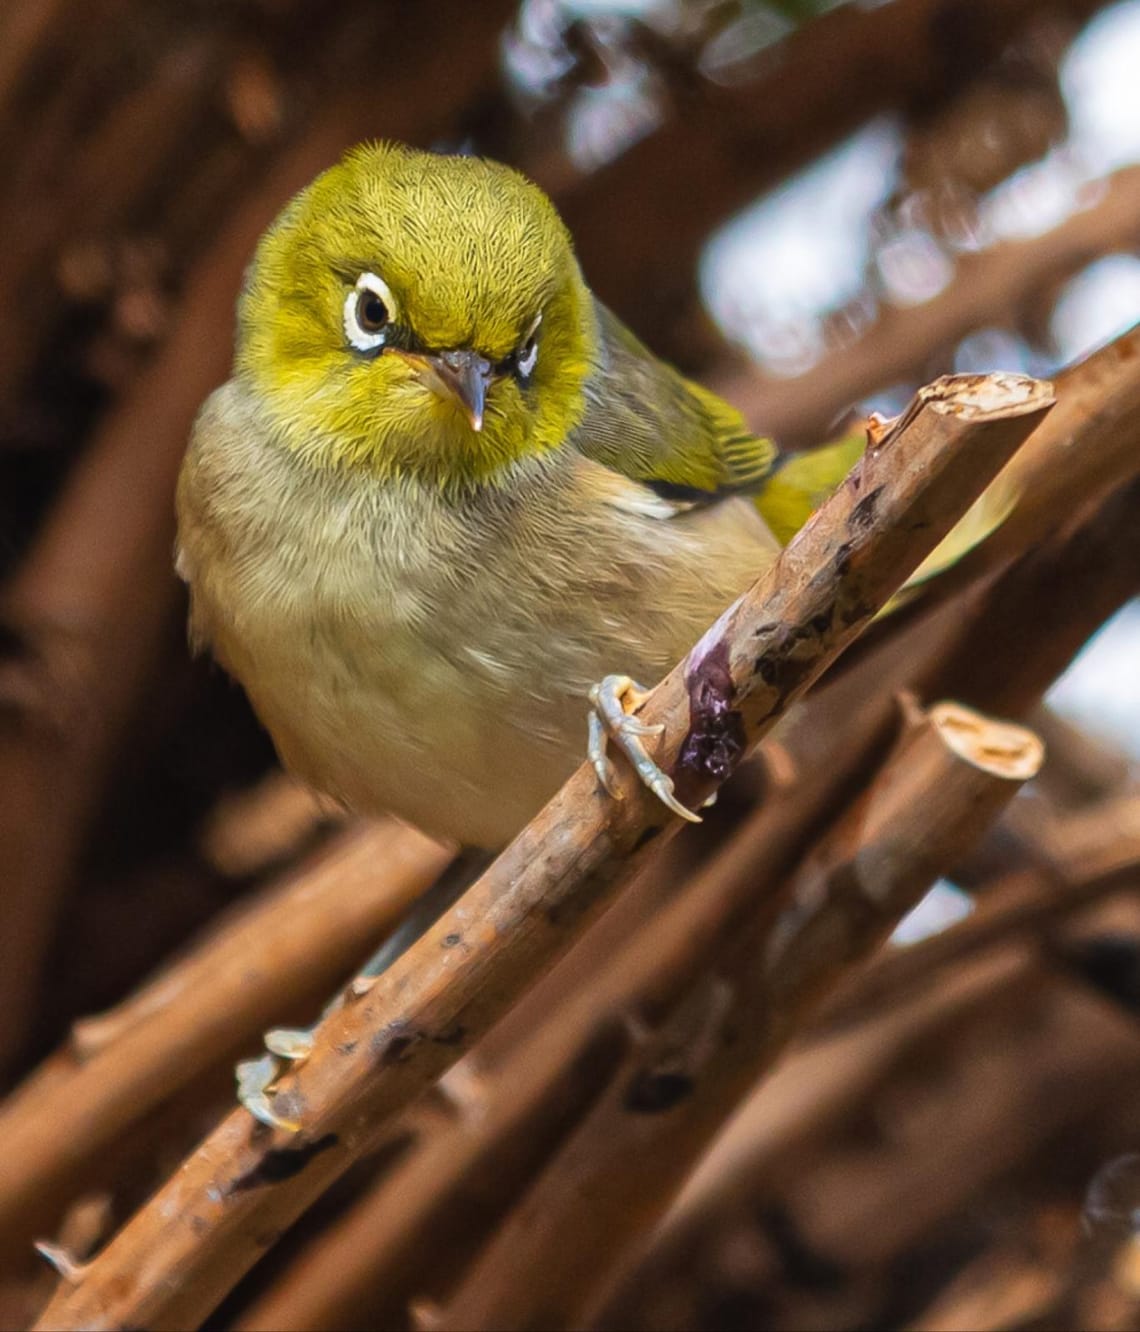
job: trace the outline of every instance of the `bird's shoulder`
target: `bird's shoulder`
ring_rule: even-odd
[[[602,304],[596,301],[598,345],[595,368],[586,383],[586,407],[570,441],[580,453],[670,498],[700,502],[727,495],[758,490],[771,470],[778,452],[774,442],[750,432],[741,414],[715,394],[693,382],[651,352]]]

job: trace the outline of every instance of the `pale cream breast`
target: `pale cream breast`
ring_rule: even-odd
[[[232,382],[214,394],[201,415],[179,484],[179,568],[191,587],[193,632],[243,684],[286,764],[312,785],[363,811],[391,810],[431,832],[490,847],[508,840],[584,758],[587,688],[607,672],[625,672],[648,684],[659,678],[770,559],[775,545],[752,506],[741,500],[675,517],[644,488],[570,452],[521,464],[509,488],[485,488],[458,500],[409,480],[377,481],[346,470],[318,472],[268,438],[243,390]]]

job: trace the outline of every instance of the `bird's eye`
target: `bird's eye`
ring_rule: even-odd
[[[388,285],[375,274],[367,272],[360,275],[354,286],[347,294],[344,306],[344,329],[347,340],[357,351],[372,351],[384,346],[386,331],[395,314],[396,304]]]
[[[357,321],[363,329],[369,332],[378,332],[389,320],[387,307],[381,297],[371,292],[362,292],[357,300],[356,313]]]

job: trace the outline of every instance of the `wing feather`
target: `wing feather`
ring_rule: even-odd
[[[783,454],[772,440],[750,432],[741,414],[713,393],[688,379],[651,353],[610,311],[596,301],[600,337],[598,373],[591,378],[587,410],[571,441],[581,453],[616,472],[647,485],[659,498],[677,503],[662,510],[662,517],[736,494],[751,494],[757,509],[779,544],[786,544],[845,477],[864,451],[867,433],[861,429],[803,452]],[[1008,483],[992,485],[907,584],[908,590],[950,566],[1003,522],[1017,498]]]
[[[714,394],[688,379],[651,353],[609,310],[597,302],[599,337],[599,372],[591,377],[586,414],[572,437],[573,446],[591,459],[673,497],[700,501],[757,489],[772,468],[778,451],[773,441],[751,434],[741,414]]]

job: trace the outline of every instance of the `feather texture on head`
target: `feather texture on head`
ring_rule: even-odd
[[[413,473],[446,486],[490,479],[523,454],[552,450],[565,440],[585,409],[583,387],[595,356],[596,332],[592,298],[582,279],[566,229],[544,193],[508,166],[475,157],[441,156],[388,143],[357,147],[292,200],[261,241],[239,306],[237,371],[262,398],[282,441],[318,466],[365,465],[382,474]],[[476,430],[438,385],[423,358],[468,352],[487,368],[485,416]],[[379,279],[394,305],[369,347],[345,336],[354,291],[365,274]],[[525,353],[532,363],[528,375],[512,373]]]

